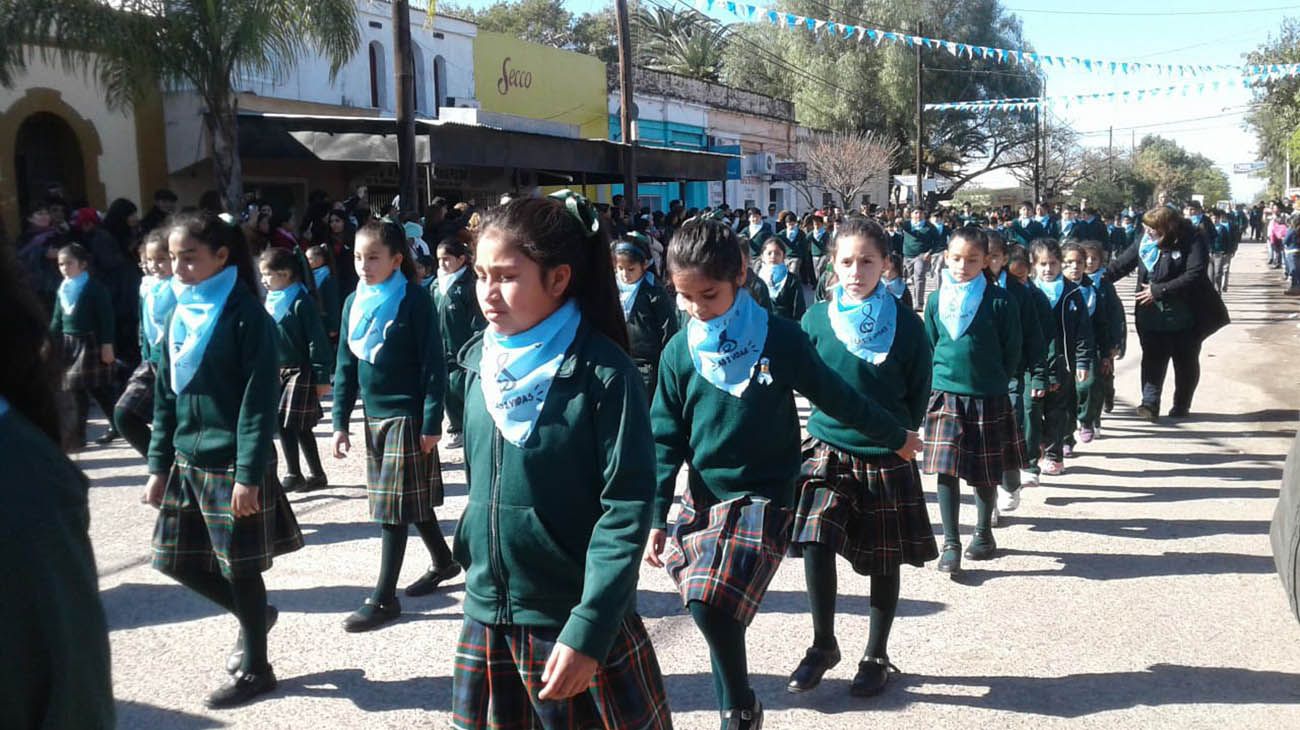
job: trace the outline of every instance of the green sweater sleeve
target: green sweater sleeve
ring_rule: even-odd
[[[1113,285],[1109,282],[1103,282],[1103,290],[1106,294],[1105,298],[1106,304],[1106,316],[1109,322],[1111,350],[1102,354],[1103,357],[1110,357],[1112,352],[1117,351],[1122,352],[1126,349],[1127,331],[1127,322],[1124,307]]]
[[[64,317],[62,308],[56,296],[54,304],[49,328],[51,335],[57,338],[63,334],[63,321]]]
[[[1001,299],[1002,306],[1008,308],[1005,312],[998,313],[995,319],[998,325],[999,335],[1002,345],[1003,362],[1005,373],[1012,375],[1018,373],[1021,360],[1023,341],[1023,333],[1020,324],[1020,315],[1019,308],[1014,299],[1005,294]]]
[[[306,343],[308,348],[308,356],[314,380],[318,384],[328,384],[331,373],[332,350],[321,315],[313,299],[309,296],[304,295],[299,297],[294,306],[296,318],[301,328],[302,341]]]
[[[923,336],[913,338],[915,342],[907,375],[907,392],[905,400],[910,421],[905,427],[914,430],[919,429],[927,411],[931,386],[933,363],[933,350],[928,338]],[[913,315],[914,321],[920,321]]]
[[[101,285],[92,287],[88,285],[86,294],[92,295],[92,300],[87,304],[93,304],[94,328],[97,343],[101,346],[114,343],[116,337],[113,305],[108,290]]]
[[[278,396],[280,387],[274,321],[266,314],[259,310],[249,314],[240,324],[238,331],[238,346],[245,366],[241,376],[245,384],[236,429],[235,479],[237,483],[260,486],[274,454],[273,438],[277,431]]]
[[[656,477],[656,490],[652,515],[652,528],[661,529],[666,526],[668,514],[672,506],[678,474],[690,451],[688,430],[683,413],[682,379],[673,369],[673,360],[666,351],[661,360],[654,400],[650,413],[655,447]]]
[[[1020,318],[1023,347],[1022,360],[1026,365],[1026,372],[1030,374],[1029,389],[1041,390],[1046,388],[1045,377],[1043,367],[1046,345],[1041,321],[1036,310],[1036,303],[1030,292],[1026,290],[1020,300]]]
[[[431,297],[417,297],[418,304],[412,306],[412,329],[422,337],[417,345],[421,350],[421,360],[423,364],[425,395],[423,409],[422,435],[437,436],[441,434],[444,409],[447,365],[444,357],[443,342],[438,318]]]
[[[337,433],[348,431],[350,420],[359,392],[358,360],[347,344],[347,338],[341,333],[337,350],[336,365],[333,384],[334,390],[332,409],[332,430]],[[351,294],[343,306],[341,321],[347,323],[353,299]]]
[[[798,367],[793,368],[794,389],[831,417],[862,432],[869,438],[892,449],[899,449],[906,442],[906,431],[890,413],[868,396],[858,392],[826,365],[802,329],[794,329],[799,341]]]
[[[661,352],[668,342],[679,329],[679,321],[674,299],[666,293],[654,299],[654,311],[655,319],[659,324],[661,330],[660,343]]]
[[[1072,351],[1073,368],[1075,372],[1088,371],[1093,370],[1093,359],[1096,348],[1093,326],[1081,293],[1075,295],[1080,306],[1071,314],[1075,321],[1073,325],[1074,335],[1073,341],[1066,344]]]
[[[150,443],[147,460],[150,474],[165,476],[170,472],[175,458],[174,437],[177,426],[176,399],[172,389],[170,378],[170,353],[167,339],[158,345],[161,351],[154,388],[154,411]]]
[[[639,573],[639,559],[649,531],[655,475],[655,457],[644,385],[631,368],[615,372],[609,381],[600,385],[602,391],[596,400],[594,432],[599,435],[596,452],[601,461],[603,483],[599,494],[601,513],[594,526],[586,555],[581,601],[573,609],[558,637],[558,641],[590,657],[602,658],[608,655],[623,620],[634,599]]]

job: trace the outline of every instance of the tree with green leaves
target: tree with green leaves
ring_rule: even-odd
[[[1290,148],[1292,161],[1300,160],[1300,76],[1265,80],[1255,86],[1255,102],[1246,116],[1247,124],[1256,132],[1259,148],[1259,158],[1268,164],[1266,171],[1269,180],[1268,191],[1272,197],[1281,197],[1285,188],[1287,152]],[[1249,64],[1283,64],[1300,63],[1300,19],[1286,17],[1280,25],[1278,35],[1270,38],[1246,57]]]
[[[1205,156],[1187,151],[1174,141],[1157,135],[1147,135],[1138,146],[1134,158],[1134,169],[1139,177],[1150,184],[1156,194],[1166,192],[1172,200],[1183,201],[1191,200],[1192,195],[1203,195],[1206,202],[1212,205],[1216,201],[1230,198],[1230,185],[1227,175]]]
[[[111,4],[97,0],[0,0],[0,83],[10,88],[30,58],[59,59],[67,69],[84,69],[92,73],[102,87],[111,108],[126,109],[155,96],[161,90],[193,90],[204,103],[203,123],[211,144],[215,179],[229,209],[236,210],[242,203],[242,172],[238,148],[236,79],[245,74],[282,78],[313,49],[329,60],[331,80],[360,47],[354,0],[115,0]]]
[[[595,56],[607,63],[617,63],[617,47],[615,17],[612,0],[602,10],[575,15],[566,9],[562,0],[497,0],[493,4],[478,10],[456,2],[438,3],[437,12],[471,21],[477,24],[480,30],[505,34],[527,41]],[[633,11],[637,6],[635,2],[629,2],[629,10]]]

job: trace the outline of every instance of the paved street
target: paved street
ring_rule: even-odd
[[[1294,373],[1300,364],[1300,300],[1284,300],[1279,273],[1264,270],[1262,246],[1244,244],[1226,300],[1236,323],[1209,341],[1193,421],[1155,426],[1133,419],[1139,350],[1135,334],[1119,370],[1120,404],[1104,424],[1104,437],[1067,464],[1067,475],[1026,493],[1022,507],[997,534],[1003,557],[969,568],[959,583],[928,569],[905,568],[902,601],[889,653],[903,673],[881,697],[866,702],[848,697],[848,686],[867,634],[867,581],[842,568],[839,634],[847,658],[816,691],[797,697],[784,693],[784,682],[812,638],[799,561],[785,561],[750,632],[751,671],[771,728],[957,727],[1300,728],[1300,628],[1290,614],[1270,559],[1267,528],[1300,401]],[[367,521],[362,456],[327,464],[335,488],[292,498],[309,545],[279,561],[266,577],[271,601],[281,609],[280,622],[270,634],[270,655],[282,687],[272,698],[235,712],[205,712],[201,698],[223,680],[222,664],[238,627],[233,619],[152,570],[146,561],[155,512],[139,503],[144,466],[125,446],[81,454],[81,464],[92,478],[92,533],[112,639],[114,682],[121,728],[350,728],[446,726],[461,583],[434,597],[404,600],[404,620],[374,634],[346,635],[339,624],[367,596],[378,568],[378,528]],[[658,650],[677,727],[711,729],[717,725],[705,646],[662,571],[643,569],[639,604]],[[457,451],[442,454],[449,498],[440,516],[449,535],[465,502],[464,470]],[[412,539],[401,584],[412,581],[428,564],[421,541]],[[973,524],[975,510],[968,496],[962,521]]]

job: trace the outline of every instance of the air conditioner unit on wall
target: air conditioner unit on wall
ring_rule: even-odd
[[[770,176],[775,172],[776,164],[774,153],[761,152],[743,156],[742,164],[742,174],[746,176]]]

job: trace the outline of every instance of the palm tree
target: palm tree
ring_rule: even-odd
[[[4,0],[0,0],[0,84],[10,88],[29,57],[60,60],[67,70],[83,69],[96,75],[111,108],[127,109],[165,90],[193,90],[205,104],[204,124],[211,143],[215,178],[229,210],[237,210],[242,201],[242,172],[238,149],[236,79],[246,74],[281,79],[313,48],[330,60],[331,81],[360,46],[354,0],[111,0]]]
[[[668,72],[714,82],[719,78],[723,62],[723,53],[728,37],[727,29],[711,18],[693,10],[679,11],[657,7],[652,10],[638,8],[633,20],[638,42],[636,46],[640,57],[640,63],[650,69]]]

